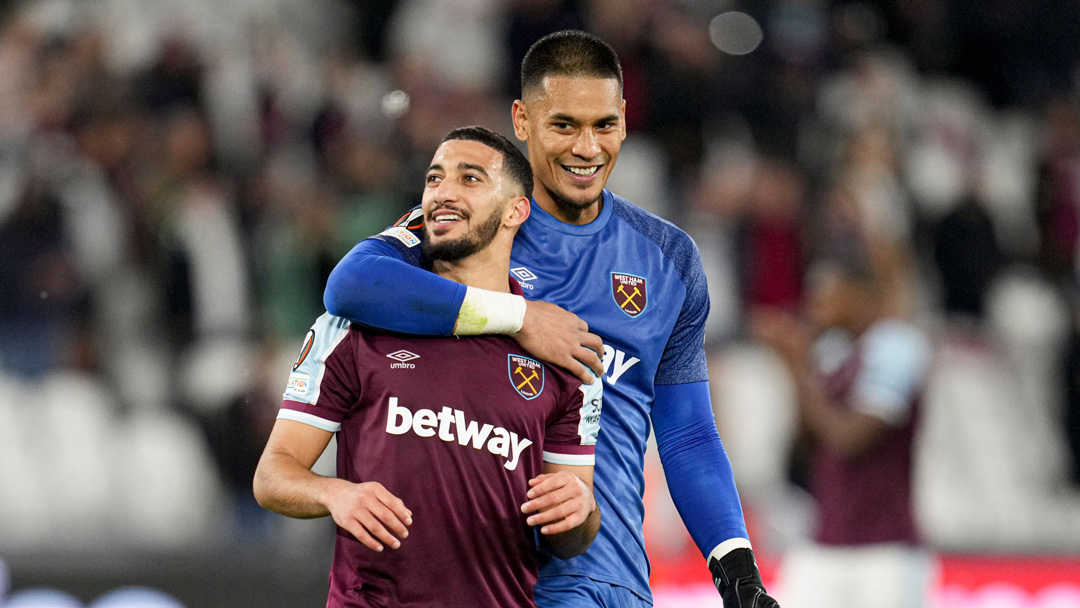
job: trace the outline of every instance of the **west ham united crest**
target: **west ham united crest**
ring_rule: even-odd
[[[612,282],[612,294],[615,302],[624,313],[631,317],[635,317],[641,314],[647,308],[647,300],[646,279],[635,275],[611,272]]]
[[[508,358],[508,368],[509,378],[516,391],[527,400],[533,399],[540,395],[544,387],[544,368],[541,363],[528,357],[510,354]]]

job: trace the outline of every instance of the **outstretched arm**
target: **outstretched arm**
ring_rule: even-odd
[[[526,300],[520,296],[477,289],[443,278],[420,267],[419,238],[413,241],[384,233],[357,244],[339,263],[330,275],[324,295],[324,303],[329,313],[369,326],[399,332],[424,335],[463,335],[504,334],[512,336],[526,351],[542,360],[567,369],[587,383],[592,383],[594,375],[585,367],[602,376],[603,368],[599,353],[603,352],[600,337],[588,332],[588,325],[575,315],[553,304]]]
[[[330,274],[324,294],[324,304],[329,313],[369,326],[397,332],[425,335],[452,335],[466,291],[465,285],[441,277],[418,266],[420,260],[418,251],[407,250],[403,252],[377,236],[360,242],[341,260]]]
[[[716,428],[707,381],[656,386],[652,417],[660,455],[672,498],[690,534],[706,559],[726,608],[765,608],[778,605],[766,594],[756,567],[730,462]]]

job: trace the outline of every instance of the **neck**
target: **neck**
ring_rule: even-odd
[[[584,206],[563,199],[537,181],[533,191],[533,199],[543,210],[557,219],[565,223],[575,225],[582,225],[590,223],[598,217],[602,208],[603,202],[602,194],[598,199]]]
[[[473,255],[452,262],[437,260],[433,261],[432,270],[437,275],[471,287],[506,293],[510,293],[509,282],[509,256],[510,246],[497,247],[495,242]]]

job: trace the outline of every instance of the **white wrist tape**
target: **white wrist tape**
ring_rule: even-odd
[[[465,296],[460,309],[454,335],[513,334],[521,330],[526,310],[526,301],[522,296],[471,287],[467,287]]]
[[[743,548],[752,549],[751,543],[747,538],[735,537],[722,542],[714,548],[706,558],[706,562],[710,563],[712,558],[719,559],[731,551],[738,548]]]

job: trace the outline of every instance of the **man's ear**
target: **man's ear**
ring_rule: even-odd
[[[507,216],[504,220],[504,225],[508,227],[517,227],[524,223],[528,218],[531,212],[531,200],[525,196],[520,196],[509,202],[509,211]]]
[[[620,115],[620,122],[619,120],[621,135],[621,140],[625,140],[627,136],[626,117],[625,119],[626,109],[626,103],[625,99],[622,99],[619,113]]]
[[[526,110],[525,103],[519,99],[513,102],[512,109],[512,118],[514,129],[514,134],[519,141],[527,141],[528,137],[528,116]]]

